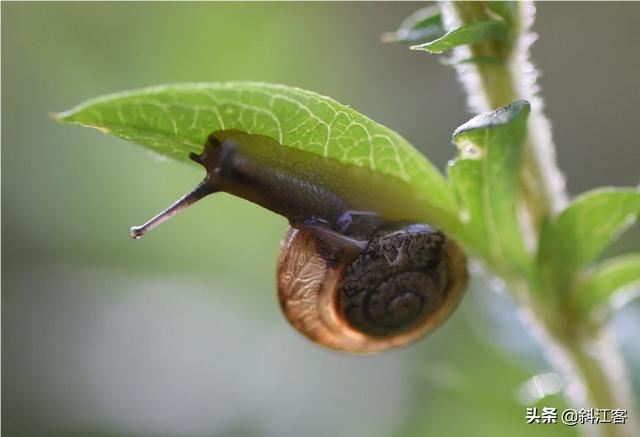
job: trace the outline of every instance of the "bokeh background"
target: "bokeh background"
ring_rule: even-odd
[[[459,311],[429,338],[412,347],[375,357],[359,358],[328,352],[307,342],[283,321],[275,296],[275,261],[286,220],[230,196],[219,195],[190,209],[139,242],[128,238],[128,226],[142,222],[192,187],[202,177],[199,167],[157,160],[143,149],[87,129],[58,125],[46,116],[99,94],[155,84],[190,81],[258,80],[295,85],[332,96],[402,133],[441,167],[454,155],[450,133],[469,116],[453,71],[432,56],[381,43],[379,36],[421,5],[407,3],[2,3],[2,431],[5,436],[380,436],[493,436],[575,435],[575,429],[556,425],[524,425],[525,406],[564,406],[561,396],[537,397],[529,378],[550,371],[498,282],[476,275]],[[640,102],[639,3],[541,3],[535,28],[541,35],[532,52],[543,73],[542,83],[563,169],[572,195],[600,185],[637,185],[640,172],[637,111]],[[612,324],[632,372],[637,396],[640,371],[640,305],[632,302],[617,315]],[[636,225],[611,253],[638,250],[640,234]]]

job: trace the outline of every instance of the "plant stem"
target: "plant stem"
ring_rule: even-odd
[[[635,414],[628,376],[622,359],[613,340],[607,331],[602,329],[592,330],[577,322],[572,322],[570,317],[565,316],[560,320],[561,324],[550,332],[558,350],[549,350],[547,355],[550,362],[563,373],[566,383],[565,392],[574,408],[605,408],[609,409],[622,408],[628,411],[627,425],[584,425],[581,430],[588,435],[613,437],[637,435],[637,420]]]
[[[564,180],[555,162],[555,149],[552,141],[550,125],[543,113],[543,104],[536,85],[537,72],[528,59],[530,45],[536,37],[528,31],[536,10],[530,2],[515,2],[513,14],[504,18],[511,30],[511,41],[487,41],[457,48],[455,55],[461,59],[488,56],[505,60],[505,63],[463,63],[456,65],[460,80],[467,91],[469,107],[477,113],[503,106],[515,100],[525,99],[532,103],[520,182],[519,203],[523,234],[532,254],[536,251],[538,231],[543,220],[558,213],[567,203]],[[585,434],[597,436],[632,436],[636,430],[632,398],[623,360],[606,332],[586,326],[584,322],[573,316],[572,310],[559,302],[549,303],[536,296],[545,295],[525,278],[506,277],[534,335],[541,344],[549,362],[565,379],[565,392],[572,408],[622,408],[628,410],[628,425],[585,425],[580,428]],[[450,30],[465,24],[497,18],[484,2],[444,2],[443,7],[444,24]],[[566,296],[570,293],[559,293],[558,296]]]
[[[518,2],[509,23],[512,37],[509,41],[488,41],[456,48],[459,58],[486,57],[504,59],[504,63],[463,63],[456,65],[460,80],[467,92],[469,106],[473,112],[479,113],[506,105],[518,99],[528,100],[531,104],[520,185],[520,195],[522,208],[526,213],[523,218],[526,242],[532,250],[535,245],[539,225],[546,216],[555,214],[567,205],[564,179],[556,164],[555,149],[552,139],[550,124],[543,112],[543,100],[537,95],[538,88],[536,84],[537,72],[529,60],[529,47],[536,37],[528,31],[535,14],[535,7],[529,2]],[[495,18],[495,14],[490,11],[483,2],[448,2],[443,5],[445,25],[451,29],[470,23]]]
[[[563,389],[571,408],[576,410],[585,409],[627,409],[626,425],[603,424],[586,424],[577,427],[583,434],[592,437],[630,437],[638,435],[638,421],[625,365],[613,339],[606,330],[590,327],[573,317],[571,309],[556,309],[534,298],[540,295],[539,291],[529,289],[527,284],[520,279],[506,281],[513,292],[521,313],[521,318],[527,326],[529,332],[540,345],[548,362],[562,377],[564,381]]]

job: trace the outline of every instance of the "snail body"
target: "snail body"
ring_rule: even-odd
[[[277,285],[280,304],[289,322],[309,339],[331,349],[357,353],[372,353],[407,344],[424,335],[442,322],[458,304],[463,294],[467,276],[465,257],[457,244],[429,225],[412,220],[419,212],[420,200],[408,195],[398,181],[354,167],[345,172],[339,163],[308,153],[287,148],[270,139],[233,130],[215,132],[209,135],[202,155],[191,154],[190,158],[205,167],[207,175],[195,189],[142,226],[130,229],[132,237],[137,238],[201,198],[216,192],[227,192],[258,204],[287,218],[290,226],[283,240],[277,268]],[[382,185],[386,189],[377,191],[374,187]],[[264,148],[259,151],[256,142]]]

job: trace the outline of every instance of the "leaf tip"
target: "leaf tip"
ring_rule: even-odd
[[[439,54],[443,53],[442,51],[432,50],[430,47],[431,44],[432,43],[428,42],[426,43],[415,45],[413,45],[409,47],[410,50],[419,51],[425,51],[432,54]]]
[[[521,99],[492,111],[485,112],[473,118],[456,129],[453,134],[454,143],[458,137],[473,130],[491,128],[505,125],[513,122],[519,118],[528,116],[530,109],[530,103],[526,100]]]
[[[68,111],[56,112],[49,112],[47,113],[48,117],[57,122],[62,123],[70,123],[74,121],[73,118],[75,111],[71,110],[66,110]]]
[[[64,121],[64,117],[63,113],[49,111],[48,113],[47,111],[47,116],[51,119],[57,122],[63,123]]]
[[[79,124],[85,127],[89,127],[97,130],[104,134],[111,134],[112,130],[106,127],[89,124],[81,122],[73,118],[74,114],[68,111],[63,112],[48,112],[48,116],[53,120],[59,123],[64,124]]]

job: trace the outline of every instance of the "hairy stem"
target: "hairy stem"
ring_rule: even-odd
[[[552,139],[550,124],[543,112],[543,101],[538,95],[537,72],[529,60],[529,47],[536,37],[528,30],[533,21],[535,9],[530,2],[517,3],[509,23],[511,38],[508,42],[488,41],[458,48],[455,56],[460,58],[487,57],[503,59],[504,63],[462,63],[455,66],[460,79],[467,92],[469,106],[473,112],[478,113],[506,105],[518,99],[525,99],[532,103],[520,182],[521,206],[524,212],[522,218],[526,241],[530,249],[534,249],[540,223],[546,216],[555,214],[567,205],[564,179],[556,164],[555,149]],[[450,30],[464,24],[496,18],[494,14],[481,2],[448,2],[443,5],[445,24]]]
[[[583,426],[582,430],[586,435],[613,437],[618,436],[637,436],[637,422],[627,372],[614,340],[606,330],[589,330],[577,322],[571,322],[571,317],[565,317],[560,320],[561,324],[551,331],[551,340],[558,349],[547,354],[550,362],[563,373],[566,383],[565,391],[574,408],[626,409],[628,418],[625,425],[604,424]]]
[[[505,19],[510,29],[510,41],[486,41],[456,49],[455,57],[461,59],[489,57],[503,59],[504,63],[459,63],[456,67],[460,80],[467,92],[469,107],[477,113],[503,106],[517,99],[526,99],[532,104],[520,181],[519,205],[523,234],[531,253],[535,253],[540,225],[544,219],[557,213],[568,204],[564,180],[557,166],[549,122],[543,113],[543,104],[536,85],[537,73],[529,60],[529,47],[536,37],[529,30],[536,10],[530,2],[517,2],[513,14],[498,19]],[[538,340],[552,365],[566,380],[565,392],[572,408],[622,408],[628,410],[628,425],[585,425],[580,428],[585,434],[597,436],[631,436],[636,432],[630,387],[620,354],[606,332],[588,327],[585,322],[572,316],[573,312],[558,302],[549,304],[536,296],[548,295],[529,282],[531,278],[505,277]],[[445,26],[450,30],[470,23],[496,18],[496,13],[490,10],[484,2],[444,2],[443,7]]]
[[[521,317],[531,334],[540,345],[549,364],[563,377],[564,383],[563,389],[571,408],[576,410],[585,409],[627,409],[626,425],[604,423],[579,425],[578,429],[585,435],[592,437],[632,437],[638,435],[638,421],[627,373],[623,360],[610,333],[603,329],[595,329],[574,318],[571,308],[553,312],[548,305],[535,298],[540,292],[528,288],[529,284],[519,278],[507,281],[519,306]]]

